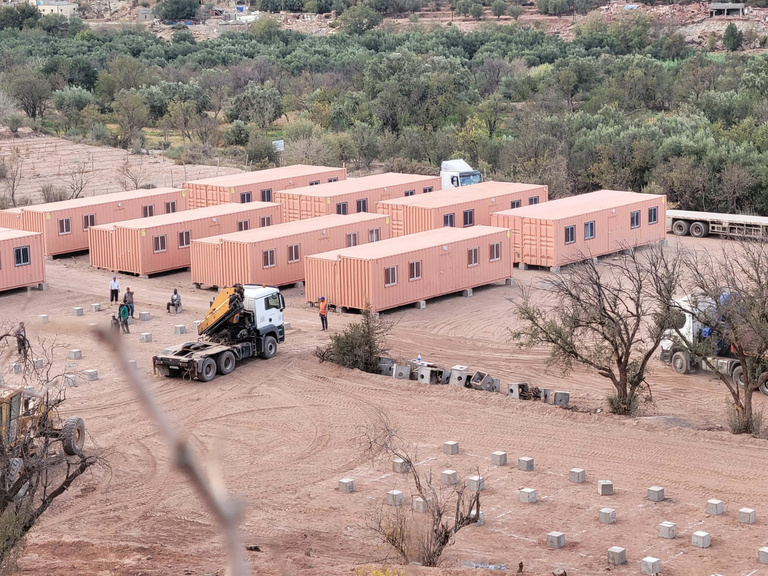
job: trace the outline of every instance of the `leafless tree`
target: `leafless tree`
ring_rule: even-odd
[[[125,161],[122,165],[118,172],[118,181],[124,190],[136,190],[141,188],[146,183],[145,180],[146,173],[143,169],[143,159],[137,166],[131,165],[127,156]]]
[[[480,515],[480,491],[470,491],[463,479],[451,487],[434,483],[431,469],[422,472],[417,465],[415,448],[403,439],[384,413],[379,412],[378,417],[363,433],[362,442],[366,455],[373,459],[384,457],[401,459],[407,468],[407,475],[414,497],[422,498],[428,507],[427,513],[422,516],[403,506],[378,506],[369,514],[368,525],[399,557],[403,564],[418,562],[425,566],[436,567],[445,549],[454,542],[455,536],[463,527],[477,522]]]
[[[13,207],[17,207],[17,202],[16,195],[23,177],[24,156],[18,147],[13,147],[9,155],[3,159],[5,177],[2,180],[6,191],[7,199]]]
[[[65,182],[65,185],[68,191],[70,199],[79,198],[92,179],[93,177],[86,164],[78,161],[71,169]]]

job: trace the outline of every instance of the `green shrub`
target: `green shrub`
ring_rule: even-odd
[[[328,361],[349,368],[371,373],[379,373],[379,358],[387,352],[386,341],[386,336],[392,325],[382,320],[368,308],[362,311],[361,319],[346,326],[342,332],[332,335],[330,344],[316,349],[315,355],[322,362]]]

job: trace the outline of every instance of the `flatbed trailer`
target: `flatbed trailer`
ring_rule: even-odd
[[[724,237],[747,238],[768,238],[768,217],[748,215],[726,214],[692,211],[666,210],[666,224],[668,230],[679,236],[691,235],[698,238],[713,234]]]

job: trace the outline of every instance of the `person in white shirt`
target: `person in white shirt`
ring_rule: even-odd
[[[114,275],[113,278],[109,285],[110,293],[110,306],[113,301],[119,304],[119,293],[120,287],[119,282]]]

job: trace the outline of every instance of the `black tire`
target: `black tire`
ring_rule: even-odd
[[[732,379],[733,383],[741,389],[745,388],[744,373],[742,366],[737,366],[732,373]]]
[[[689,231],[690,235],[697,238],[701,238],[707,236],[709,232],[709,227],[708,223],[702,222],[694,222],[690,224]]]
[[[200,371],[198,373],[198,379],[202,382],[208,382],[214,379],[216,375],[216,362],[211,358],[205,358],[202,363]]]
[[[762,373],[758,381],[758,388],[763,395],[768,395],[768,373]]]
[[[277,340],[272,336],[267,336],[264,341],[263,353],[261,352],[260,356],[265,359],[269,359],[274,357],[277,351]]]
[[[675,372],[679,374],[688,374],[690,371],[690,357],[688,353],[683,351],[678,351],[673,354],[671,361],[671,364]]]
[[[236,359],[234,353],[231,351],[225,351],[218,356],[217,361],[217,365],[219,374],[223,375],[227,375],[234,371],[236,366]]]
[[[688,221],[682,220],[678,220],[673,222],[672,229],[673,233],[678,236],[684,236],[689,233],[690,225]]]
[[[64,453],[70,456],[81,455],[85,440],[85,425],[82,418],[73,416],[67,419],[62,429],[61,435]]]

